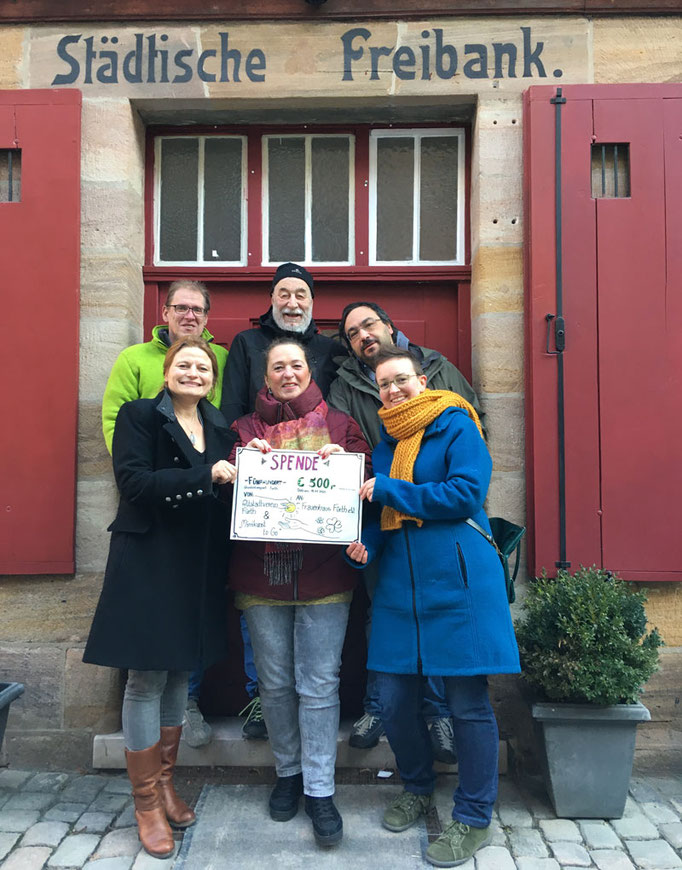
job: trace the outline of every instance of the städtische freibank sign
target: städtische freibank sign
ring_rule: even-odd
[[[85,95],[261,97],[295,95],[445,94],[478,92],[495,87],[520,91],[532,84],[588,81],[588,23],[584,18],[520,19],[438,19],[434,22],[316,23],[295,23],[219,25],[135,25],[63,29],[36,27],[31,29],[31,87],[79,87]]]

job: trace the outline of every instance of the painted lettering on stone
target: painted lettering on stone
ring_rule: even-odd
[[[51,84],[63,86],[73,84],[116,84],[123,82],[138,84],[170,83],[179,84],[191,82],[196,78],[205,82],[239,82],[246,80],[256,83],[264,82],[266,75],[266,54],[261,48],[251,48],[247,51],[230,45],[228,32],[219,32],[220,48],[198,52],[193,49],[170,50],[163,45],[168,41],[168,34],[135,34],[133,47],[120,45],[118,36],[85,37],[81,34],[67,35],[61,38],[57,46],[57,55],[65,65],[63,71],[56,74]]]
[[[518,42],[467,43],[457,46],[445,41],[443,29],[422,30],[421,35],[422,43],[418,45],[385,46],[373,43],[371,31],[365,27],[351,28],[340,37],[343,49],[343,81],[354,81],[354,75],[364,75],[369,72],[369,80],[379,80],[383,73],[393,74],[400,80],[414,80],[451,79],[460,74],[469,79],[538,78],[547,78],[547,73],[541,57],[546,43],[533,40],[530,26],[521,26]],[[563,69],[554,69],[551,74],[557,79],[563,75]],[[389,68],[380,69],[382,58],[389,59]]]

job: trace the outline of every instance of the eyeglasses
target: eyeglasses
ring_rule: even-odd
[[[208,309],[198,306],[191,306],[184,304],[167,304],[166,308],[174,308],[177,314],[184,315],[191,311],[197,318],[206,315]]]
[[[388,391],[393,384],[399,389],[405,386],[411,378],[419,376],[415,373],[410,374],[400,374],[391,380],[378,382],[377,383],[379,391]]]
[[[368,331],[375,323],[382,322],[380,317],[369,317],[362,322],[358,327],[354,327],[347,331],[346,337],[351,344],[356,340],[360,333],[360,331]]]

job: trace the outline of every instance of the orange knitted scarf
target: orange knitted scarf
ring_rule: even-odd
[[[465,409],[483,437],[481,424],[477,412],[470,403],[458,394],[445,390],[427,390],[391,409],[381,408],[378,412],[389,435],[398,440],[396,446],[390,472],[391,478],[413,482],[414,464],[419,452],[425,428],[431,423],[448,407],[457,407]],[[381,517],[381,530],[392,530],[400,528],[404,520],[409,519],[421,526],[423,521],[405,514],[389,506],[383,506]]]

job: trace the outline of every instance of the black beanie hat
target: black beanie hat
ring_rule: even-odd
[[[282,280],[288,277],[296,277],[301,279],[308,285],[312,297],[314,297],[314,282],[313,277],[306,268],[297,264],[291,262],[287,262],[278,267],[273,277],[271,293],[273,292],[276,285]]]

